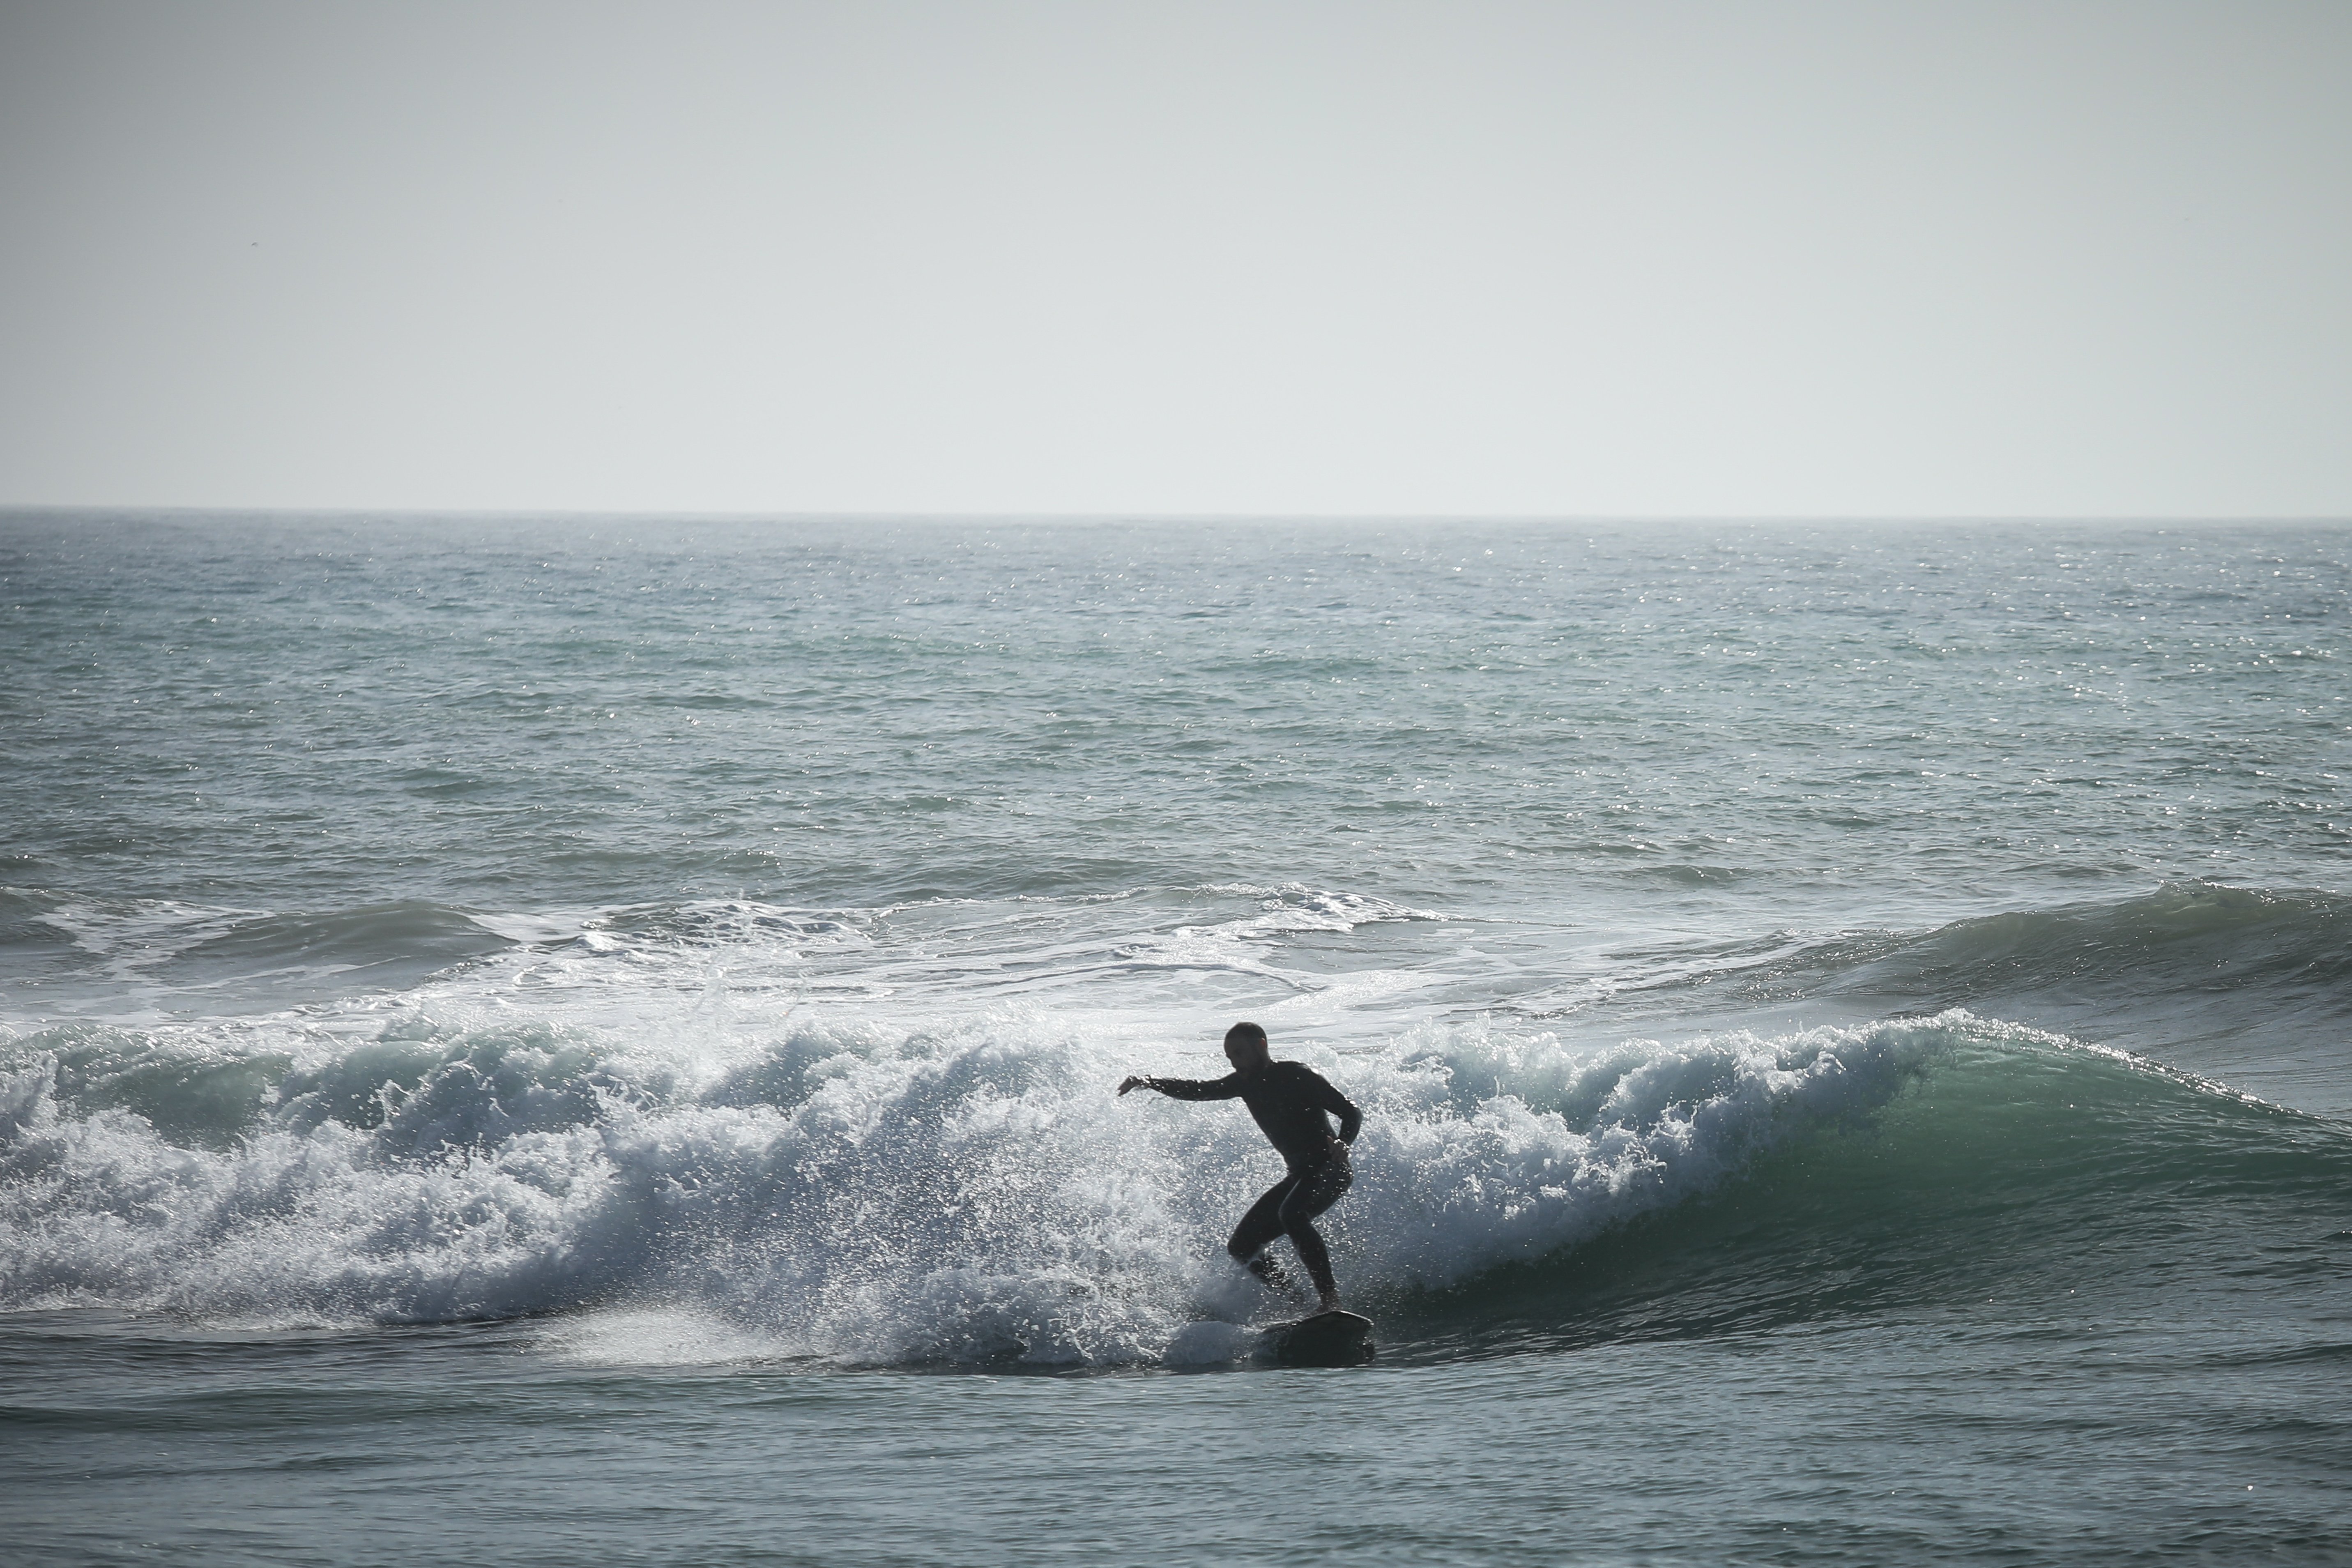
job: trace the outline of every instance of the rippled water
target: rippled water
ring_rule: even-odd
[[[1004,524],[16,517],[0,531],[0,1527],[37,1562],[1362,1560],[1514,1562],[2337,1560],[2352,1430],[2352,531],[2326,528]],[[1381,1327],[1373,1367],[1319,1373],[1265,1365],[1255,1329],[1285,1310],[1222,1260],[1224,1230],[1278,1166],[1238,1110],[1109,1095],[1127,1070],[1208,1075],[1231,1020],[1255,1016],[1365,1107],[1356,1187],[1330,1217],[1342,1287]]]

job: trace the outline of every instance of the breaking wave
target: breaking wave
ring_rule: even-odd
[[[234,1028],[139,1031],[79,1025],[0,1041],[0,1306],[99,1306],[257,1323],[454,1321],[593,1308],[690,1312],[730,1353],[840,1363],[1014,1362],[1050,1365],[1198,1358],[1201,1320],[1237,1321],[1276,1307],[1222,1257],[1225,1229],[1279,1168],[1237,1109],[1112,1096],[1124,1070],[1208,1071],[1199,1054],[1105,1044],[1043,1016],[1006,1013],[922,1029],[846,1016],[778,1029],[721,1027],[699,1013],[625,1033],[450,1005],[395,1007],[363,1036],[280,1020]],[[1687,1207],[1742,1193],[1801,1152],[1864,1142],[1916,1087],[1995,1063],[2002,1082],[2124,1083],[2145,1121],[2189,1103],[2208,1121],[2286,1114],[2045,1036],[1958,1013],[1769,1038],[1728,1035],[1576,1053],[1549,1035],[1426,1025],[1370,1050],[1297,1050],[1366,1109],[1355,1189],[1331,1217],[1336,1261],[1350,1293],[1444,1333],[1528,1310],[1511,1283]],[[2147,1125],[2111,1130],[2108,1163],[2127,1164]],[[2025,1150],[1980,1151],[1996,1173]],[[2206,1134],[2172,1129],[2174,1158]]]

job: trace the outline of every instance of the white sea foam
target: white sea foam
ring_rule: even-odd
[[[563,1331],[580,1356],[1075,1363],[1221,1359],[1240,1342],[1231,1332],[1186,1325],[1280,1310],[1221,1252],[1225,1230],[1280,1167],[1238,1107],[1111,1094],[1126,1070],[1210,1071],[1204,1055],[1017,1010],[908,1025],[841,1007],[774,1014],[688,1005],[625,1029],[551,1020],[482,997],[389,1009],[372,1033],[257,1024],[243,1045],[89,1029],[15,1037],[0,1057],[0,1297],[10,1305],[96,1303],[248,1321],[436,1321],[603,1304],[614,1313]],[[1579,1055],[1550,1035],[1428,1026],[1349,1051],[1298,1049],[1366,1110],[1354,1189],[1328,1221],[1342,1280],[1357,1297],[1455,1283],[1508,1260],[1532,1258],[1720,1183],[1775,1142],[1873,1111],[1974,1024],[1961,1015],[1855,1030],[1650,1043]],[[694,1332],[647,1336],[646,1310],[691,1313]],[[234,1138],[202,1116],[251,1116]]]

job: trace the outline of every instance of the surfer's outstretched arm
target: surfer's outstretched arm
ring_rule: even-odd
[[[1148,1088],[1173,1099],[1201,1100],[1238,1098],[1244,1090],[1241,1077],[1236,1073],[1216,1080],[1192,1080],[1131,1075],[1119,1084],[1117,1093],[1123,1096],[1134,1088]]]

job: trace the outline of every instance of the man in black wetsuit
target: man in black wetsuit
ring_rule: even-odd
[[[1322,1313],[1340,1309],[1326,1245],[1309,1221],[1333,1205],[1353,1182],[1348,1153],[1362,1122],[1359,1110],[1318,1073],[1300,1062],[1271,1060],[1266,1032],[1255,1023],[1235,1024],[1224,1037],[1224,1048],[1234,1072],[1218,1080],[1192,1080],[1129,1076],[1118,1086],[1118,1095],[1141,1086],[1179,1100],[1202,1100],[1239,1098],[1288,1166],[1288,1174],[1252,1205],[1227,1244],[1230,1254],[1271,1286],[1286,1285],[1279,1267],[1262,1250],[1277,1237],[1287,1233],[1315,1283]],[[1326,1120],[1326,1112],[1339,1118],[1337,1136]]]

